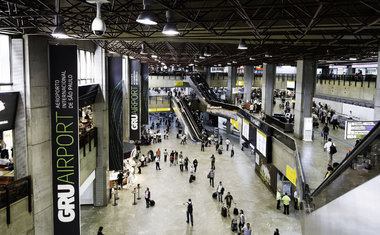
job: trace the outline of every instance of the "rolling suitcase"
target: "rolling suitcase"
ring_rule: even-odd
[[[235,207],[233,211],[234,216],[235,215],[238,215],[239,213],[238,208]]]
[[[235,231],[233,232],[237,231],[237,225],[238,227],[237,222],[237,220],[236,219],[232,219],[231,224],[231,231]]]
[[[155,201],[154,200],[150,200],[150,206],[155,206]]]
[[[222,206],[221,210],[221,214],[223,217],[227,217],[227,208],[224,206]]]
[[[212,198],[216,199],[217,197],[217,192],[215,192],[212,194]]]
[[[220,149],[218,149],[218,154],[222,154],[222,150]]]

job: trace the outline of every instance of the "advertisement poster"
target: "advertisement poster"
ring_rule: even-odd
[[[50,86],[51,108],[51,136],[53,184],[53,209],[54,235],[76,234],[80,234],[80,218],[79,195],[79,180],[78,127],[78,95],[77,72],[77,46],[60,46],[50,45]]]
[[[265,157],[266,157],[267,149],[267,138],[266,134],[257,129],[257,136],[256,141],[257,139],[256,147],[259,152]]]
[[[140,128],[141,122],[140,117],[141,119],[140,112],[140,84],[141,76],[140,72],[141,68],[140,61],[138,60],[131,60],[130,63],[130,72],[129,76],[130,82],[130,140],[139,140],[140,138]]]
[[[242,134],[245,139],[249,140],[249,122],[247,120],[243,119],[242,130]]]

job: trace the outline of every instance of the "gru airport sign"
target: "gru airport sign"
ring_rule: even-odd
[[[60,46],[50,45],[50,86],[51,108],[51,128],[53,184],[54,235],[73,234],[80,234],[80,219],[79,196],[79,175],[78,132],[78,95],[77,72],[77,50],[76,46]]]
[[[141,76],[140,72],[141,68],[140,61],[136,60],[131,60],[130,63],[130,72],[129,76],[130,82],[130,139],[133,140],[139,140],[140,138],[140,126],[141,122],[140,117],[140,84]]]

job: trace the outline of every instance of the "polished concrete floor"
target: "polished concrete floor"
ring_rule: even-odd
[[[196,158],[200,162],[196,174],[196,182],[188,183],[189,173],[185,171],[181,172],[178,165],[170,167],[169,162],[165,162],[161,159],[161,170],[155,170],[155,164],[151,163],[146,167],[142,168],[142,174],[137,176],[137,181],[143,188],[141,196],[146,187],[150,188],[152,198],[157,203],[154,207],[146,208],[144,199],[138,201],[138,205],[132,205],[133,201],[132,187],[124,188],[119,194],[118,206],[112,206],[112,202],[106,207],[82,206],[81,222],[82,234],[95,234],[99,226],[103,226],[105,235],[138,234],[160,235],[165,234],[193,234],[206,235],[234,234],[230,229],[231,219],[235,216],[225,218],[221,216],[221,204],[214,200],[211,195],[216,189],[209,186],[207,175],[210,169],[210,156],[215,153],[215,146],[206,148],[205,152],[200,152],[200,145],[188,141],[188,145],[180,145],[180,140],[175,138],[175,129],[173,128],[168,140],[165,140],[161,143],[148,146],[142,146],[142,153],[146,153],[151,149],[155,152],[159,147],[162,153],[166,147],[169,153],[172,150],[183,151],[184,156],[188,156],[191,161]],[[236,203],[236,207],[244,210],[246,221],[251,223],[254,235],[265,234],[273,234],[274,228],[279,228],[281,234],[301,234],[301,229],[298,212],[290,208],[290,215],[286,216],[281,211],[276,209],[276,199],[265,186],[259,177],[255,174],[252,161],[253,155],[249,155],[243,152],[237,147],[235,147],[235,155],[232,159],[229,152],[224,151],[222,155],[216,154],[216,166],[215,183],[222,181],[226,191],[231,193]],[[186,218],[186,208],[183,204],[188,198],[192,198],[194,209],[194,227],[185,222]],[[238,146],[238,137],[230,136],[231,142]]]

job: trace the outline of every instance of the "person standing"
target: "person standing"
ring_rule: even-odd
[[[218,151],[219,147],[219,142],[217,142],[215,146],[215,151]]]
[[[168,161],[167,160],[168,153],[166,148],[163,154],[164,154],[164,162]]]
[[[280,191],[278,188],[276,195],[277,205],[277,209],[280,209],[280,203],[282,198],[281,195]]]
[[[203,151],[204,153],[205,149],[205,145],[204,141],[202,141],[201,146],[201,151]]]
[[[210,186],[214,187],[214,181],[215,173],[213,169],[211,169],[208,175],[209,180],[210,182]]]
[[[103,232],[103,228],[101,225],[98,230],[98,231],[97,235],[104,235]]]
[[[300,209],[298,207],[298,193],[299,192],[295,191],[293,197],[294,195],[294,209],[296,210]]]
[[[189,216],[190,218],[191,224],[193,227],[193,207],[191,199],[188,199],[188,202],[187,202],[183,204],[187,206],[187,210],[186,215],[187,213],[187,218],[186,223],[189,223]]]
[[[324,147],[324,151],[327,151],[329,162],[329,166],[332,166],[333,160],[333,154],[337,153],[336,152],[336,145],[333,143],[331,138],[328,138],[328,140],[325,144]]]
[[[232,207],[231,206],[233,199],[232,195],[230,193],[229,191],[225,197],[225,200],[228,211],[228,215],[230,215],[230,211],[228,210]]]
[[[243,234],[246,235],[251,235],[252,233],[251,226],[250,228],[250,223],[248,223],[245,225],[247,226],[243,228]]]
[[[242,228],[244,227],[245,221],[245,216],[243,210],[240,210],[239,219],[239,231],[242,232]]]
[[[212,154],[211,159],[211,169],[214,169],[215,171],[215,158],[214,154]]]
[[[197,159],[194,159],[193,161],[194,169],[195,173],[196,172],[198,164],[198,163]]]
[[[156,152],[156,158],[159,158],[160,161],[161,152],[159,148],[158,149]]]
[[[289,215],[289,205],[291,200],[289,196],[288,196],[286,192],[282,199],[284,207],[284,211],[283,214]]]
[[[157,156],[155,160],[156,166],[156,170],[161,170],[159,160],[160,162],[160,158],[158,157]]]
[[[137,165],[138,170],[138,174],[141,174],[141,162],[138,162]]]
[[[232,143],[231,150],[231,159],[234,155],[234,145]]]
[[[119,174],[117,176],[117,180],[119,188],[119,189],[123,189],[123,180],[124,176],[123,171],[119,171]]]
[[[185,170],[188,171],[188,166],[189,160],[187,156],[186,156],[184,160],[184,162]]]
[[[225,142],[226,146],[226,151],[228,151],[229,150],[230,140],[227,138]]]
[[[177,165],[178,163],[178,153],[179,152],[175,151],[174,156],[174,165]]]
[[[222,145],[223,143],[223,137],[221,135],[220,138],[219,145]]]
[[[180,154],[179,163],[181,173],[183,171],[184,161],[183,156],[182,158]]]
[[[218,187],[217,186],[218,200],[221,202],[223,202],[224,186],[223,188],[222,181],[220,181]]]
[[[190,174],[189,183],[192,183],[194,175],[194,169],[192,165],[190,168]]]
[[[273,235],[280,235],[279,230],[280,229],[276,228]]]
[[[325,143],[328,139],[329,132],[329,128],[326,123],[322,130]]]
[[[150,199],[151,195],[148,187],[145,192],[146,207],[147,208],[149,208],[150,204]]]
[[[333,125],[333,129],[334,131],[336,127],[337,129],[338,123],[338,117],[336,113],[335,112],[331,118],[331,122]]]

